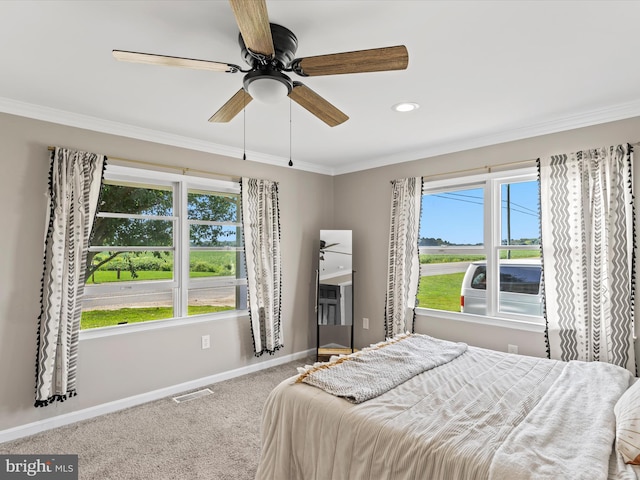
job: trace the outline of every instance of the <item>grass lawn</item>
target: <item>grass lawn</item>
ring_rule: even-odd
[[[460,298],[461,286],[465,272],[458,273],[428,276],[421,277],[417,296],[419,307],[460,312]]]
[[[121,323],[136,323],[154,320],[168,319],[173,317],[173,309],[170,307],[144,307],[140,308],[124,308],[116,310],[101,310],[83,311],[81,319],[81,329],[87,329],[118,325]],[[193,315],[218,312],[232,309],[235,307],[227,306],[214,306],[200,305],[200,306],[188,306],[188,314]]]

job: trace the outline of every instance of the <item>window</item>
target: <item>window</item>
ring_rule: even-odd
[[[113,166],[107,166],[87,260],[81,329],[86,329],[157,320],[201,315],[246,308],[246,282],[240,213],[239,185],[233,182],[199,178]]]
[[[522,169],[517,171],[502,172],[438,181],[425,181],[423,189],[421,223],[419,236],[421,277],[417,300],[418,307],[450,312],[467,316],[472,315],[537,323],[542,323],[542,296],[540,290],[541,273],[539,219],[539,190],[536,169]]]

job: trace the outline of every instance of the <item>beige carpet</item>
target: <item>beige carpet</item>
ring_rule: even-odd
[[[170,397],[52,430],[0,445],[0,454],[79,454],[79,479],[84,480],[127,480],[131,479],[162,480],[220,479],[247,480],[254,479],[260,452],[260,414],[268,393],[281,381],[296,374],[296,368],[314,360],[304,359],[211,385],[212,395],[178,404]]]

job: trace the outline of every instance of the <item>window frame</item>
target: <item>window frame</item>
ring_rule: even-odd
[[[417,315],[517,329],[536,332],[543,332],[545,328],[544,317],[539,317],[498,311],[500,286],[498,262],[501,250],[529,250],[540,249],[539,245],[534,246],[526,245],[502,245],[501,233],[501,214],[500,189],[503,184],[538,180],[538,172],[536,167],[523,167],[519,168],[464,176],[430,180],[426,176],[423,183],[422,195],[446,192],[459,189],[483,188],[484,194],[484,219],[483,246],[480,251],[485,254],[486,262],[487,276],[490,280],[486,291],[487,315],[483,315],[434,309],[425,307],[416,307]],[[420,247],[420,253],[423,253],[424,247]],[[476,246],[470,249],[480,250]]]
[[[189,274],[190,250],[199,248],[190,246],[190,224],[203,222],[188,219],[188,190],[198,190],[215,193],[240,195],[239,182],[140,168],[108,164],[105,169],[104,180],[142,186],[170,186],[173,190],[173,216],[162,216],[161,220],[170,220],[174,222],[172,247],[126,247],[126,251],[172,250],[174,255],[174,265],[173,280],[133,281],[125,286],[128,292],[145,293],[171,289],[175,291],[173,298],[173,309],[180,314],[171,318],[80,330],[80,339],[94,338],[204,322],[216,319],[238,318],[247,314],[246,307],[221,312],[192,315],[187,315],[189,289],[206,287],[211,284],[205,279],[199,278],[191,279]],[[122,291],[122,284],[110,283],[98,285],[85,285],[83,294],[87,295]],[[246,275],[243,264],[233,279],[229,279],[229,283],[236,286],[236,306],[245,304],[245,302],[238,303],[238,288],[247,284]],[[206,221],[207,224],[221,224],[237,226],[242,229],[240,208],[237,213],[237,222],[226,222]],[[146,216],[137,214],[124,214],[120,217],[142,218]],[[243,251],[242,238],[239,245],[234,251]],[[110,213],[99,214],[98,215],[113,217]],[[202,247],[209,250],[218,249],[215,247]],[[101,247],[89,247],[95,251]],[[237,276],[245,272],[244,278]]]

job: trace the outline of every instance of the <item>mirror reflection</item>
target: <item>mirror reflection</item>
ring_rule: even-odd
[[[352,230],[321,230],[320,235],[319,264],[319,274],[317,316],[318,325],[333,325],[348,326],[353,324],[353,308],[352,247]]]

